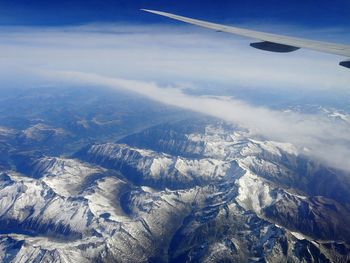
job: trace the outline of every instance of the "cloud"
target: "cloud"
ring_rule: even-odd
[[[350,171],[350,135],[349,124],[342,122],[335,122],[319,116],[272,110],[267,107],[259,107],[239,100],[187,95],[182,88],[182,83],[186,83],[187,87],[192,85],[199,89],[209,83],[214,83],[218,90],[216,95],[220,95],[220,86],[225,85],[233,89],[240,87],[252,87],[263,90],[278,90],[282,101],[287,91],[294,90],[306,90],[316,93],[327,91],[342,94],[349,88],[350,78],[349,70],[338,66],[341,57],[304,50],[289,54],[278,54],[263,52],[249,47],[249,40],[224,34],[188,27],[181,27],[114,25],[91,25],[71,28],[3,28],[0,32],[0,82],[5,83],[22,80],[26,85],[33,76],[32,69],[39,69],[42,73],[36,83],[46,83],[51,79],[70,82],[87,83],[131,91],[160,102],[217,117],[249,129],[256,134],[260,134],[272,140],[294,143],[300,151],[329,165]],[[205,90],[197,92],[205,96]],[[347,96],[338,99],[345,101]],[[166,85],[156,83],[170,84],[173,88]]]
[[[348,171],[350,171],[350,164],[348,161],[350,154],[350,127],[349,123],[336,123],[328,119],[317,116],[287,112],[276,111],[261,107],[255,107],[244,102],[230,98],[223,99],[200,96],[192,96],[184,93],[182,89],[171,87],[161,87],[154,83],[106,77],[100,75],[77,72],[62,72],[40,72],[44,77],[60,81],[65,81],[69,83],[94,85],[130,91],[144,96],[155,101],[201,113],[216,117],[231,123],[237,124],[248,129],[255,134],[262,135],[269,139],[285,142],[289,142],[293,144],[298,148],[300,152],[324,162],[330,166]]]
[[[350,75],[348,70],[338,66],[341,57],[303,50],[288,54],[278,54],[260,51],[249,47],[249,40],[221,33],[187,27],[141,26],[120,25],[108,26],[95,25],[72,28],[17,28],[2,28],[0,35],[0,67],[4,72],[9,68],[39,68],[55,70],[66,70],[92,72],[109,76],[117,76],[131,79],[164,81],[165,82],[184,81],[209,82],[237,86],[273,89],[292,89],[337,90],[347,88],[350,82]]]

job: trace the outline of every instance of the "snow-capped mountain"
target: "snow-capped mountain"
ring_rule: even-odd
[[[14,162],[0,174],[0,260],[5,262],[229,262],[347,262],[350,258],[350,238],[349,175],[323,166],[300,155],[293,145],[254,138],[248,132],[217,121],[190,121],[158,125],[128,136],[116,142],[98,143],[89,144],[70,157],[33,156],[20,173],[15,169],[19,162]],[[13,131],[4,131],[4,136],[15,136]]]

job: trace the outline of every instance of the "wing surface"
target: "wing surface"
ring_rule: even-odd
[[[145,9],[140,10],[163,16],[191,24],[222,32],[230,33],[262,41],[263,42],[251,43],[251,46],[256,48],[274,52],[289,52],[294,51],[300,48],[304,48],[326,53],[328,53],[343,56],[350,58],[350,45],[345,45],[334,43],[324,42],[293,37],[262,32],[224,25],[185,17],[164,12]],[[350,68],[350,60],[340,62],[340,65]]]

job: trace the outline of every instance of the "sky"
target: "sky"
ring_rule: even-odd
[[[98,1],[94,0],[78,1],[6,1],[0,1],[0,86],[32,86],[87,85],[127,90],[158,102],[198,112],[219,118],[250,130],[252,134],[280,142],[292,143],[300,152],[336,168],[350,171],[350,121],[332,121],[320,115],[301,112],[290,112],[283,108],[274,108],[271,104],[288,105],[292,99],[294,105],[304,105],[306,99],[319,106],[332,105],[350,113],[350,71],[337,65],[342,57],[302,49],[292,53],[284,54],[268,53],[248,47],[251,40],[195,27],[139,11],[140,8],[155,9],[201,19],[271,32],[334,42],[350,43],[350,1],[267,1],[144,1]],[[244,94],[258,94],[252,99]]]
[[[291,1],[269,0],[218,0],[131,0],[53,0],[49,1],[45,0],[2,0],[0,3],[0,24],[5,25],[73,25],[100,22],[110,23],[123,21],[128,22],[139,23],[158,22],[159,19],[139,12],[140,8],[154,9],[182,14],[186,16],[193,16],[198,18],[214,20],[218,22],[222,22],[239,23],[248,22],[252,20],[263,21],[270,24],[276,22],[284,24],[290,24],[314,27],[331,27],[336,26],[345,28],[350,26],[349,14],[350,4],[349,0],[295,0]],[[163,20],[164,23],[172,23],[169,21]]]

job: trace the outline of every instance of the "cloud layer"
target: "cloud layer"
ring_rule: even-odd
[[[34,28],[3,28],[0,34],[0,63],[0,81],[7,81],[20,73],[25,83],[31,76],[30,68],[42,72],[37,82],[47,84],[50,80],[81,84],[90,84],[135,92],[155,101],[207,114],[241,126],[272,140],[293,143],[301,152],[335,167],[350,171],[350,125],[346,122],[337,122],[318,116],[284,112],[263,107],[259,107],[231,98],[218,98],[188,95],[183,90],[183,83],[190,87],[194,82],[197,88],[209,82],[215,83],[219,90],[222,84],[234,87],[249,87],[287,91],[293,89],[306,89],[315,92],[334,90],[338,92],[348,89],[350,81],[349,71],[338,66],[339,57],[303,50],[290,54],[276,54],[263,52],[250,48],[247,40],[216,33],[193,29],[156,26],[150,27],[122,25],[112,26],[103,26],[99,25],[76,28],[59,28],[40,31]],[[23,69],[27,70],[27,76],[23,75]],[[155,83],[167,83],[161,85]]]
[[[338,66],[339,61],[344,58],[305,50],[287,54],[278,54],[260,51],[249,47],[249,40],[225,34],[188,27],[138,26],[117,25],[115,26],[86,26],[78,28],[57,28],[53,29],[19,28],[2,28],[0,35],[0,69],[3,71],[21,68],[38,68],[56,70],[65,70],[91,72],[109,76],[152,81],[153,80],[173,83],[177,81],[189,81],[223,83],[229,85],[273,89],[344,89],[350,84],[350,78],[348,70]]]
[[[333,167],[345,170],[350,172],[350,165],[349,161],[350,151],[350,124],[345,122],[335,122],[328,119],[317,116],[287,112],[276,111],[261,107],[255,107],[241,101],[230,98],[215,98],[199,96],[192,96],[184,93],[181,88],[167,87],[162,87],[154,83],[106,77],[100,75],[77,72],[62,72],[41,72],[45,77],[57,81],[64,81],[71,84],[84,84],[125,90],[139,94],[155,101],[213,116],[248,129],[255,135],[262,135],[269,139],[279,141],[292,143],[298,148],[300,152],[325,163]]]

